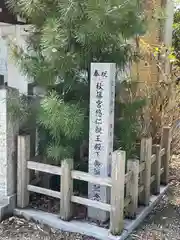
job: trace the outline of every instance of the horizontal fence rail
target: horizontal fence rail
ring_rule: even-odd
[[[61,197],[61,193],[59,192],[44,188],[35,186],[33,185],[28,185],[27,187],[28,191],[37,193],[45,195],[52,197],[54,197],[60,199]]]
[[[91,207],[97,208],[102,210],[110,212],[111,210],[111,205],[106,203],[103,203],[98,201],[92,200],[85,198],[77,196],[72,196],[71,199],[72,202],[84,205]]]
[[[27,162],[27,167],[29,170],[33,170],[40,171],[48,173],[57,175],[61,175],[62,174],[61,171],[61,167],[54,166],[46,164],[36,162],[30,161]]]
[[[112,166],[111,177],[107,177],[103,178],[99,176],[94,176],[85,172],[73,170],[73,159],[63,160],[60,167],[33,161],[30,161],[30,140],[29,136],[18,136],[18,156],[17,179],[17,206],[21,208],[27,207],[29,203],[29,192],[33,192],[49,196],[60,199],[60,217],[64,220],[70,220],[72,216],[72,203],[76,203],[110,212],[110,232],[115,235],[120,233],[123,229],[124,225],[124,211],[127,217],[131,218],[135,218],[139,204],[148,205],[150,201],[151,194],[160,194],[160,184],[167,184],[168,180],[171,136],[171,129],[169,127],[165,127],[162,131],[161,145],[152,145],[152,138],[143,138],[141,142],[140,153],[140,160],[135,159],[127,160],[126,162],[126,155],[124,151],[115,151],[112,155]],[[111,200],[110,204],[97,201],[73,195],[73,180],[79,180],[112,188],[111,189]],[[61,185],[59,191],[55,191],[37,186],[35,186],[30,182],[29,175],[30,170],[48,173],[58,175],[61,177]],[[128,171],[125,173],[125,168]]]
[[[72,169],[71,174],[72,179],[80,180],[95,184],[97,184],[101,183],[101,185],[110,187],[112,186],[112,182],[111,178],[104,178],[96,176],[94,176],[91,174],[85,172],[73,170]]]

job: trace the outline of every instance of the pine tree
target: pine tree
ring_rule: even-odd
[[[45,136],[45,144],[43,147],[47,152],[49,156],[57,160],[67,157],[73,157],[75,153],[75,149],[79,144],[82,139],[87,139],[88,131],[90,68],[90,62],[112,62],[116,63],[118,68],[122,69],[128,61],[132,61],[134,56],[128,41],[143,32],[143,13],[142,15],[140,0],[34,0],[8,0],[7,4],[10,10],[24,18],[33,27],[29,29],[28,48],[28,53],[19,47],[13,44],[13,55],[22,72],[35,82],[39,86],[41,86],[46,89],[46,93],[41,102],[40,107],[37,112],[38,119],[41,129],[41,135]]]

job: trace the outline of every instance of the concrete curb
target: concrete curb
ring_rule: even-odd
[[[167,190],[168,186],[164,187],[161,187],[160,195],[156,196],[151,196],[150,203],[150,205],[146,207],[140,207],[138,210],[137,218],[134,220],[125,220],[125,227],[123,233],[119,236],[112,236],[109,231],[108,229],[101,228],[95,225],[90,224],[86,222],[73,220],[69,222],[62,221],[59,217],[59,216],[54,214],[48,213],[42,211],[31,209],[14,209],[14,215],[21,216],[28,220],[33,220],[42,224],[45,224],[53,228],[54,228],[65,231],[71,232],[75,232],[102,240],[125,240],[132,232],[143,220],[152,210],[160,200]]]
[[[14,195],[6,197],[0,198],[0,222],[5,218],[8,216],[14,215],[13,214],[13,210],[15,209],[16,203],[16,194],[14,194]]]
[[[125,226],[125,228],[122,234],[119,238],[116,239],[121,240],[125,240],[138,226],[145,218],[155,207],[164,195],[168,189],[169,187],[169,185],[165,186],[167,187],[161,187],[161,190],[159,195],[157,196],[151,196],[150,203],[150,205],[146,207],[142,207],[138,209],[139,211],[138,215],[137,213],[137,218],[134,220],[124,220],[126,221]]]
[[[0,221],[2,221],[5,215],[5,213],[7,210],[8,206],[8,202],[6,201],[0,201]]]

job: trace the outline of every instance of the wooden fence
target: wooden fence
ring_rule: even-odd
[[[166,185],[168,181],[170,153],[171,133],[171,129],[168,127],[164,127],[162,131],[161,145],[152,145],[152,138],[145,138],[141,140],[140,160],[133,159],[128,161],[126,166],[126,155],[124,151],[114,151],[112,157],[112,168],[111,177],[102,178],[97,176],[93,176],[89,173],[73,170],[73,159],[63,160],[60,167],[54,166],[33,161],[29,161],[30,155],[30,140],[29,136],[18,136],[18,155],[17,190],[17,206],[21,208],[27,207],[29,203],[29,192],[34,192],[46,195],[60,199],[60,217],[64,220],[70,220],[72,216],[72,203],[77,203],[96,208],[110,212],[110,232],[115,235],[120,234],[123,229],[124,223],[124,212],[126,212],[128,218],[135,218],[138,206],[138,204],[148,205],[150,201],[150,194],[160,194],[160,184]],[[73,180],[75,179],[86,181],[91,183],[109,187],[111,188],[111,204],[96,201],[73,195]],[[29,184],[29,170],[41,171],[42,172],[54,174],[61,176],[61,186],[59,192]],[[125,171],[127,165],[127,171]]]

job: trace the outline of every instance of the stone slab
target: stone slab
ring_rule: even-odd
[[[73,220],[73,221],[68,222],[62,221],[59,217],[59,215],[52,214],[37,210],[31,209],[14,209],[14,214],[18,216],[22,216],[28,220],[34,220],[38,222],[60,230],[72,232],[77,232],[81,234],[96,238],[100,240],[125,240],[132,232],[143,220],[154,208],[156,205],[161,199],[167,190],[168,186],[165,187],[161,186],[160,190],[160,194],[157,196],[151,196],[150,203],[150,205],[146,207],[140,207],[138,210],[137,218],[134,220],[125,220],[125,227],[123,233],[119,236],[113,236],[110,234],[108,229],[106,229],[90,224],[86,222]]]
[[[89,136],[89,172],[93,175],[104,177],[110,176],[111,172],[111,166],[113,147],[114,118],[115,87],[116,65],[113,63],[91,63],[90,105]],[[90,199],[102,202],[109,203],[110,201],[110,189],[104,186],[88,183],[88,194]],[[90,207],[88,207],[88,217],[94,219],[105,222],[109,217],[109,213],[107,212]]]
[[[3,196],[10,196],[16,192],[16,155],[17,157],[16,150],[16,136],[18,129],[18,124],[14,121],[11,120],[10,115],[8,111],[8,105],[9,99],[13,98],[18,97],[18,92],[14,89],[12,89],[8,87],[1,86],[0,89],[0,201]]]

